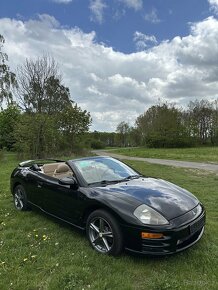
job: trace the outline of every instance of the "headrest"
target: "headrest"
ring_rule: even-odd
[[[64,164],[60,164],[57,166],[56,173],[61,173],[68,172],[70,169],[68,165]]]
[[[43,166],[43,170],[46,171],[54,171],[57,167],[57,163],[47,163],[49,164],[44,164]]]

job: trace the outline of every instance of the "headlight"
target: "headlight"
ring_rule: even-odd
[[[160,214],[156,211],[150,207],[144,204],[142,204],[135,209],[134,214],[143,224],[152,225],[165,225],[170,223]]]
[[[201,214],[202,210],[202,207],[199,203],[198,206],[195,207],[192,211],[193,216],[196,218]]]

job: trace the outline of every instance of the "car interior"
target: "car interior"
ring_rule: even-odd
[[[73,176],[73,173],[69,166],[65,163],[59,162],[57,163],[51,163],[45,164],[40,168],[42,173],[46,175],[60,179],[60,178],[69,177]]]

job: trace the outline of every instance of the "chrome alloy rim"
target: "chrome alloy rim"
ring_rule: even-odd
[[[89,225],[89,237],[92,244],[94,248],[98,251],[102,253],[106,253],[110,251],[113,246],[114,240],[112,229],[109,223],[104,219],[100,217],[95,217]]]
[[[23,192],[19,189],[17,189],[14,195],[14,200],[15,206],[18,210],[22,210],[23,206],[24,206],[23,201]]]

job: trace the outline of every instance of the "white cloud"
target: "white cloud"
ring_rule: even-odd
[[[15,69],[17,65],[23,62],[26,57],[36,58],[46,52],[50,53],[59,63],[65,84],[70,88],[72,98],[84,109],[90,110],[93,120],[93,129],[102,130],[114,130],[121,120],[129,121],[132,125],[136,117],[145,111],[145,109],[157,102],[159,98],[175,102],[181,106],[196,98],[218,98],[218,21],[214,17],[210,17],[200,22],[190,24],[190,34],[183,38],[179,37],[161,43],[148,50],[127,54],[115,51],[110,47],[105,46],[96,42],[96,32],[85,33],[78,28],[70,28],[62,27],[54,17],[47,15],[40,15],[38,19],[26,21],[16,20],[6,18],[0,19],[1,34],[5,36],[6,42],[3,49],[8,53],[11,68]],[[137,37],[151,38],[155,44],[155,37],[142,35],[138,32]]]
[[[210,5],[211,11],[212,11],[216,14],[218,14],[218,0],[208,0],[208,1]]]
[[[91,11],[91,20],[95,22],[98,22],[100,24],[102,23],[104,19],[103,18],[104,11],[107,7],[107,6],[104,2],[104,0],[90,0],[90,4],[89,7]]]
[[[157,9],[156,8],[152,8],[152,9],[149,13],[145,14],[144,18],[145,20],[154,24],[156,24],[160,22],[161,21],[158,16],[157,11]]]
[[[148,48],[149,44],[151,45],[152,44],[156,44],[158,43],[155,36],[153,35],[147,35],[140,32],[136,31],[133,36],[133,41],[135,42],[136,48],[138,51],[143,50],[147,48]]]
[[[136,10],[136,11],[142,9],[143,5],[143,1],[141,0],[120,0],[120,2],[121,2],[128,8],[132,8]]]
[[[71,0],[50,0],[53,2],[63,4],[67,4],[73,1]]]

